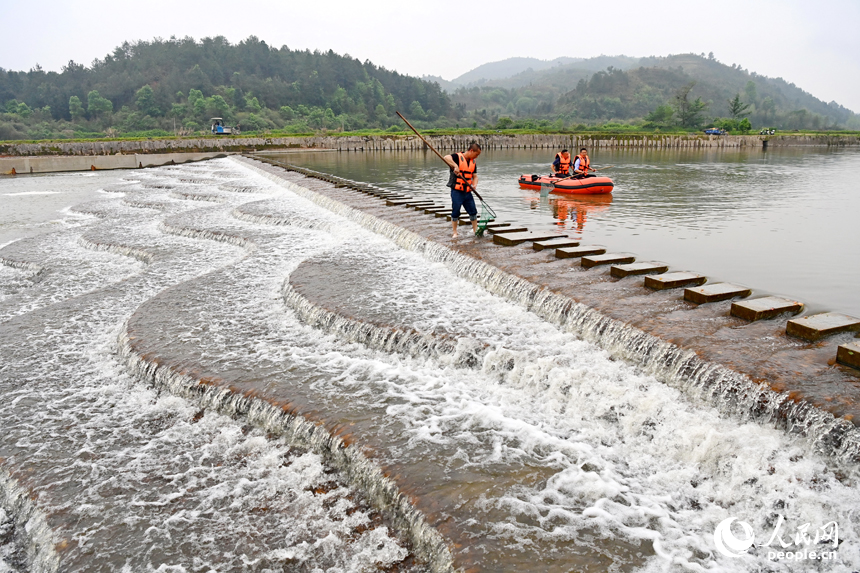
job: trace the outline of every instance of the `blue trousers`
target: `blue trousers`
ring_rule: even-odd
[[[477,219],[477,208],[474,200],[473,193],[469,192],[458,191],[452,188],[451,190],[452,210],[452,220],[457,220],[459,219],[461,207],[463,207],[469,215],[470,221],[473,221]]]

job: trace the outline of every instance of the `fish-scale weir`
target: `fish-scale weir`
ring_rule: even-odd
[[[224,409],[240,420],[187,410],[195,402],[151,394],[128,379],[110,351],[121,343],[105,341],[141,301],[208,268],[236,260],[233,246],[196,246],[202,238],[254,251],[254,244],[239,236],[195,226],[209,211],[171,201],[165,185],[124,189],[125,199],[115,198],[80,209],[98,217],[79,228],[8,244],[3,250],[22,270],[42,273],[44,278],[0,301],[12,313],[0,321],[0,389],[4,398],[0,442],[0,513],[13,523],[14,551],[27,557],[4,563],[30,571],[78,570],[115,571],[125,565],[139,570],[177,565],[230,570],[250,561],[261,567],[288,567],[301,572],[319,566],[336,571],[372,570],[377,563],[393,571],[410,571],[424,564],[406,556],[361,491],[347,489],[337,468],[320,464],[321,455],[302,452],[302,446],[285,447],[282,441],[242,420],[241,396]],[[126,206],[132,195],[142,203],[159,202],[169,213],[136,211]],[[329,436],[332,451],[353,455],[342,440],[308,423],[304,429]],[[223,451],[225,459],[211,459],[238,434],[240,440]],[[233,505],[218,507],[221,500],[233,496]],[[421,525],[415,519],[407,524],[415,531]],[[186,451],[168,452],[173,444]],[[169,436],[174,427],[181,435]],[[206,431],[214,431],[207,443]]]
[[[450,552],[439,534],[431,528],[392,481],[384,476],[379,467],[367,460],[352,440],[332,433],[323,426],[294,411],[287,405],[274,404],[224,385],[216,380],[199,378],[187,373],[178,372],[169,365],[159,363],[158,359],[140,354],[136,348],[134,331],[126,329],[119,338],[120,354],[129,369],[141,378],[176,395],[192,399],[203,407],[233,417],[238,416],[271,433],[285,437],[292,443],[319,453],[327,462],[343,473],[351,484],[361,490],[375,506],[382,509],[391,519],[396,528],[407,535],[421,561],[426,563],[429,571],[444,572],[453,570]]]
[[[434,242],[390,234],[408,250],[374,232],[225,160],[211,164],[151,171],[144,176],[191,180],[196,187],[217,178],[243,179],[262,193],[230,197],[230,203],[201,208],[154,188],[128,192],[172,205],[166,212],[104,207],[85,237],[109,250],[100,254],[75,241],[75,256],[98,260],[131,248],[154,254],[147,265],[116,265],[107,284],[19,321],[29,330],[14,333],[0,323],[0,345],[26,357],[22,339],[47,347],[62,342],[57,358],[70,363],[79,324],[106,341],[76,352],[97,357],[102,346],[114,349],[117,365],[100,360],[84,371],[112,370],[148,384],[128,384],[119,395],[144,395],[139,403],[103,402],[97,389],[110,384],[102,375],[91,390],[58,402],[66,410],[77,403],[95,412],[65,425],[70,438],[110,433],[121,441],[128,432],[141,437],[140,446],[124,449],[140,456],[142,505],[122,489],[91,488],[107,522],[125,514],[150,520],[173,537],[156,540],[158,547],[175,555],[213,555],[208,545],[195,546],[198,532],[211,531],[232,554],[213,560],[212,569],[240,562],[238,539],[248,543],[247,556],[266,566],[310,571],[316,562],[334,571],[410,570],[381,525],[352,539],[350,515],[336,510],[366,488],[359,487],[323,502],[334,520],[321,524],[335,529],[343,544],[310,537],[310,546],[321,546],[304,568],[289,557],[301,547],[291,543],[304,524],[289,521],[290,494],[303,503],[326,495],[327,484],[311,481],[313,492],[267,494],[264,487],[226,501],[220,512],[195,514],[196,501],[222,489],[217,480],[244,485],[257,459],[242,452],[253,444],[264,452],[287,434],[315,449],[333,474],[365,482],[377,504],[420,521],[390,516],[436,567],[491,571],[635,571],[641,567],[755,571],[767,564],[762,554],[736,562],[715,553],[711,531],[728,513],[763,528],[775,506],[813,522],[835,517],[847,539],[854,539],[860,526],[847,508],[856,505],[851,464],[837,475],[809,447],[809,441],[725,416],[646,374],[646,367],[632,368],[582,338],[611,341],[614,326],[586,313],[587,307],[545,289],[531,290],[471,264],[465,254],[434,250]],[[160,487],[159,469],[180,467],[212,446],[182,439],[202,424],[223,435],[248,433],[247,443],[208,464],[193,463],[177,487]],[[56,392],[81,378],[64,366],[57,381],[36,356],[16,369],[39,374],[16,389],[25,399],[33,386]],[[43,487],[38,502],[63,536],[70,530],[55,502],[84,496],[59,495],[49,472],[36,471],[25,478]],[[111,529],[116,539],[94,538],[93,570],[112,562],[116,547],[144,546],[144,538]],[[473,364],[465,364],[411,336],[432,340],[475,340],[480,348]],[[122,486],[125,478],[104,447],[88,446],[77,465],[99,464],[107,482]],[[4,253],[57,269],[29,245]],[[332,186],[290,175],[300,193],[327,192]],[[637,340],[639,354],[658,355],[664,350],[651,339]],[[684,354],[664,368],[692,377]],[[74,546],[61,551],[61,559],[88,563]],[[214,488],[198,489],[194,475],[203,468]],[[839,550],[844,562],[860,563],[857,552],[849,546]],[[176,405],[178,414],[151,410],[150,401]],[[177,452],[160,463],[152,454],[163,447]],[[310,264],[316,269],[318,282],[301,284]],[[5,463],[21,466],[24,454],[14,453]],[[123,412],[136,421],[108,425]],[[85,307],[99,320],[79,320]],[[506,296],[490,295],[478,280]],[[16,424],[13,431],[26,435],[28,425]],[[290,287],[302,296],[288,302]]]
[[[627,360],[632,361],[667,383],[708,401],[726,413],[744,418],[752,418],[808,437],[815,448],[836,460],[856,464],[860,459],[860,432],[852,422],[842,418],[837,418],[807,402],[794,400],[787,392],[776,392],[744,375],[723,366],[699,358],[695,353],[606,316],[595,310],[484,262],[431,241],[412,231],[285,180],[277,174],[280,170],[246,158],[230,158],[244,163],[271,180],[333,212],[352,220],[374,232],[387,237],[403,248],[420,253],[431,261],[443,263],[456,274],[472,281],[491,292],[518,304]]]

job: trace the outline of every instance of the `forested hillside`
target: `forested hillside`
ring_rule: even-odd
[[[192,132],[209,127],[209,117],[223,117],[230,124],[240,123],[244,131],[276,129],[299,132],[388,127],[399,122],[394,109],[407,111],[418,120],[443,121],[452,112],[448,97],[437,85],[337,54],[290,50],[287,46],[277,49],[254,37],[232,46],[222,36],[196,41],[190,38],[124,44],[89,67],[71,62],[59,73],[33,69],[28,72],[0,71],[0,104],[5,112],[0,119],[0,139],[70,136],[92,132],[125,134],[152,130]]]
[[[713,125],[738,134],[766,126],[781,129],[860,129],[860,117],[834,102],[825,103],[795,85],[718,62],[713,56],[687,54],[658,58],[609,56],[580,60],[568,57],[547,61],[519,58],[485,64],[454,81],[476,80],[447,94],[437,82],[410,77],[345,55],[274,48],[253,36],[233,46],[221,36],[198,41],[186,38],[124,44],[88,67],[71,61],[59,72],[46,72],[37,67],[25,73],[0,69],[0,139],[37,139],[86,137],[190,135],[208,131],[211,117],[219,117],[246,133],[297,133],[363,130],[399,130],[404,127],[394,113],[402,110],[420,128],[453,128],[575,130],[600,128],[614,130],[692,130]]]
[[[696,127],[746,117],[754,127],[768,126],[786,129],[860,128],[860,121],[854,113],[834,102],[826,103],[781,78],[773,79],[743,69],[736,65],[729,66],[703,55],[686,54],[660,58],[652,57],[639,59],[603,56],[542,71],[531,70],[506,78],[486,82],[479,86],[458,89],[450,95],[454,104],[471,112],[478,122],[497,122],[502,118],[501,125],[579,124],[586,125],[609,122],[635,124],[641,127]],[[685,95],[691,104],[698,99],[702,107],[691,124],[685,124],[675,111],[678,95]],[[598,65],[602,71],[593,71]]]

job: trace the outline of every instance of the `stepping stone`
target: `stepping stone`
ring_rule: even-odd
[[[739,318],[750,321],[755,321],[772,318],[786,312],[797,313],[803,309],[803,304],[799,302],[786,299],[779,297],[771,296],[745,301],[735,302],[732,304],[730,314]]]
[[[706,282],[707,278],[703,276],[688,272],[673,272],[659,275],[650,275],[645,277],[644,282],[644,286],[655,290],[665,290],[695,285],[700,285]]]
[[[534,250],[539,251],[546,249],[552,249],[568,247],[576,247],[580,245],[579,241],[564,237],[565,238],[560,238],[544,240],[534,241],[532,246]]]
[[[431,200],[420,200],[418,201],[411,201],[405,204],[407,207],[418,208],[422,209],[436,204]]]
[[[497,229],[503,227],[511,227],[511,223],[500,222],[498,223],[491,223],[487,225],[488,229]]]
[[[585,256],[605,254],[606,250],[603,246],[578,246],[576,247],[556,248],[555,255],[558,258],[564,259],[569,258],[577,258]]]
[[[425,207],[423,210],[425,214],[447,213],[451,209],[447,207],[440,207]]]
[[[834,313],[823,313],[789,320],[786,327],[786,334],[812,342],[828,336],[842,332],[855,331],[860,331],[860,319],[845,315]]]
[[[527,232],[528,230],[526,227],[518,225],[508,225],[504,227],[498,227],[488,226],[487,231],[491,233],[512,233]]]
[[[565,236],[557,233],[514,232],[505,232],[499,231],[494,234],[493,243],[506,246],[514,246],[529,241],[535,241],[562,238]]]
[[[658,262],[637,262],[628,264],[618,265],[611,267],[610,272],[612,277],[622,278],[633,275],[652,274],[661,274],[668,271],[668,265]]]
[[[611,264],[620,264],[631,263],[635,261],[635,255],[624,253],[608,253],[608,254],[585,256],[582,257],[581,263],[582,267],[591,268],[602,265]]]
[[[751,289],[727,283],[716,283],[709,285],[698,287],[685,289],[684,294],[685,300],[698,304],[702,304],[726,300],[737,297],[748,297],[751,293]]]
[[[860,369],[860,342],[851,342],[851,343],[840,345],[837,350],[837,362],[855,368]]]
[[[406,205],[414,200],[411,198],[390,198],[386,199],[386,206],[399,206]]]

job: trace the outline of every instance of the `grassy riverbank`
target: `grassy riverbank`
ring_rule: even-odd
[[[706,136],[702,131],[668,130],[617,129],[618,126],[606,127],[599,126],[580,130],[509,129],[502,130],[462,128],[442,129],[431,129],[423,131],[424,136],[441,136],[556,135],[566,135],[604,138],[615,137],[688,136]],[[167,141],[206,140],[216,141],[225,137],[206,134],[191,136],[181,136],[149,134],[141,135],[46,139],[20,140],[0,140],[0,145],[35,144],[105,142]],[[409,136],[413,133],[405,128],[401,130],[364,130],[339,132],[329,131],[298,133],[291,133],[276,131],[250,132],[228,137],[233,140],[269,138],[348,137],[366,137]],[[789,132],[778,132],[775,134],[782,137],[801,136],[857,137],[860,131],[824,131],[796,130]],[[729,134],[732,135],[758,135],[755,131],[747,134]]]

